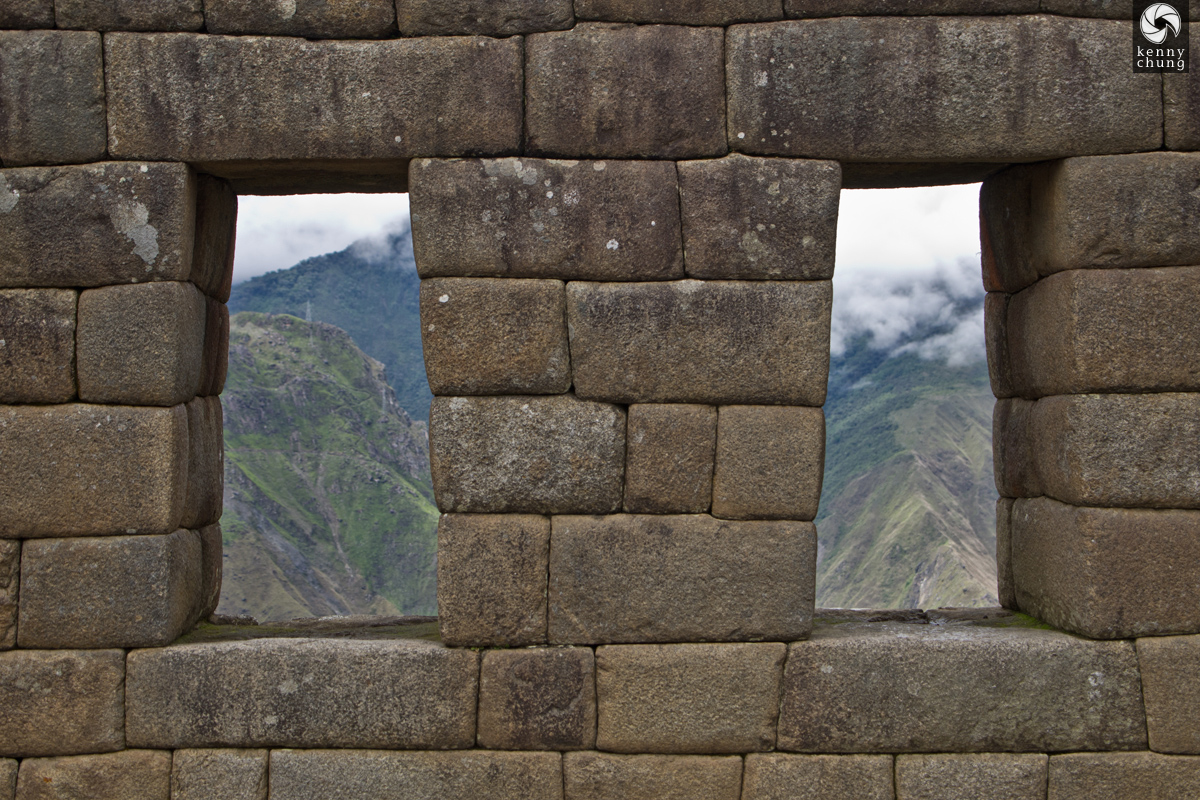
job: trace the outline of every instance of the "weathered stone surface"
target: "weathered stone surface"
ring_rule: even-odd
[[[235,248],[237,209],[237,196],[229,182],[207,175],[197,175],[196,180],[196,219],[191,280],[207,295],[223,304],[228,301],[231,292],[233,260]]]
[[[91,165],[0,170],[0,287],[36,286],[85,287],[159,280],[186,280],[191,269],[195,210],[193,177],[185,165],[105,162]]]
[[[567,290],[573,376],[579,397],[623,403],[681,402],[685,403],[823,405],[827,384],[832,287],[830,282],[686,281],[645,283],[570,283]]]
[[[703,513],[709,510],[712,497],[712,482],[717,430],[717,409],[711,406],[678,404],[634,404],[628,408],[624,510],[633,513]]]
[[[9,167],[53,163],[71,163],[100,160],[105,152],[105,91],[100,33],[91,32],[38,31],[0,31],[0,162]],[[0,185],[0,209],[8,204],[7,193]]]
[[[779,0],[681,0],[658,0],[652,3],[637,2],[633,0],[575,0],[576,13],[580,19],[613,22],[658,23],[665,24],[723,26],[741,22],[755,22],[781,19],[783,15]]]
[[[571,161],[512,158],[473,160],[418,159],[411,166],[411,199],[414,254],[421,277],[446,276],[523,277],[605,280],[660,280],[684,276],[676,171],[671,163],[635,161]]]
[[[1017,603],[1022,610],[1053,625],[1094,638],[1126,638],[1134,636],[1200,632],[1200,586],[1196,576],[1200,559],[1200,511],[1100,508],[1077,508],[1046,497],[1015,501],[1011,522],[1012,569]]]
[[[1049,757],[1043,754],[986,754],[899,755],[895,758],[897,800],[957,800],[962,797],[977,800],[1041,800],[1045,797]]]
[[[174,751],[171,772],[171,800],[268,800],[268,751],[264,749],[183,749]]]
[[[131,746],[178,748],[189,747],[314,747],[451,749],[474,745],[479,654],[468,650],[452,650],[423,640],[263,639],[240,642],[186,645],[160,649],[130,651],[126,687],[127,737]]]
[[[205,333],[200,386],[198,394],[202,396],[216,396],[222,393],[227,376],[230,326],[228,306],[208,296],[206,300],[206,310]]]
[[[593,651],[589,648],[540,648],[520,650],[492,650],[484,654],[481,667],[477,742],[479,747],[507,750],[579,750],[592,748],[595,744],[596,718],[595,669]]]
[[[597,689],[599,716],[597,747],[602,750],[630,753],[741,753],[774,748],[781,675],[787,647],[779,643],[737,644],[612,645],[597,648]]]
[[[15,800],[16,785],[18,770],[18,761],[10,759],[0,759],[0,800]]]
[[[1011,543],[1011,523],[1013,499],[1004,497],[997,499],[996,514],[997,562],[998,574],[997,596],[1001,606],[1011,610],[1019,610],[1013,579]]]
[[[1049,769],[1048,800],[1088,800],[1099,797],[1127,799],[1167,800],[1200,796],[1200,757],[1159,755],[1155,753],[1140,752],[1136,753],[1075,753],[1051,756]]]
[[[206,620],[215,612],[219,602],[223,570],[223,542],[220,524],[212,524],[197,531],[201,541],[201,591],[199,597],[199,609],[195,616],[200,621]]]
[[[205,26],[205,5],[199,0],[54,0],[56,21],[58,28],[99,31],[197,31]],[[209,26],[211,32],[213,0],[208,0]]]
[[[438,610],[442,640],[452,646],[523,646],[547,642],[547,577],[551,527],[549,518],[534,515],[448,514],[441,518],[438,528]]]
[[[53,28],[55,24],[53,0],[8,0],[0,9],[0,29],[46,29]]]
[[[386,0],[301,0],[289,3],[247,3],[236,0],[205,0],[206,31],[211,34],[266,34],[280,36],[297,36],[315,39],[366,39],[383,37],[396,31],[396,11],[393,3]]]
[[[746,153],[856,161],[1026,161],[1077,155],[1156,149],[1161,143],[1161,81],[1156,74],[1133,74],[1127,62],[1110,56],[1129,47],[1129,23],[1036,16],[1001,17],[853,17],[734,27],[727,41],[730,145]],[[1038,75],[1016,88],[1011,75]],[[1064,42],[1070,42],[1072,59],[1063,59]]]
[[[526,150],[535,155],[612,158],[699,158],[723,155],[727,150],[725,138],[725,83],[722,57],[724,33],[723,29],[674,26],[640,26],[582,23],[569,32],[531,34],[526,43]]]
[[[125,745],[124,728],[124,701],[125,653],[119,650],[61,651],[14,650],[0,653],[0,755],[11,757],[46,756],[104,752],[122,749]]]
[[[813,524],[800,522],[729,522],[704,515],[664,516],[611,515],[603,517],[559,516],[552,519],[549,604],[549,639],[552,644],[573,643],[788,640],[805,638],[811,630],[815,590],[816,533]]]
[[[787,16],[791,18],[813,18],[851,16],[885,16],[890,15],[921,16],[962,14],[976,16],[999,14],[1034,14],[1039,10],[1039,0],[925,0],[919,3],[913,3],[908,0],[784,0]]]
[[[1200,753],[1200,636],[1144,637],[1136,641],[1147,718],[1150,749],[1158,752],[1190,754]]]
[[[20,564],[20,541],[0,540],[0,650],[11,650],[16,644],[19,590]]]
[[[810,641],[790,645],[779,726],[779,749],[803,752],[956,752],[1136,749],[1146,746],[1145,722],[1135,653],[1131,642],[1091,642],[1055,631],[1010,622],[924,624],[886,623],[847,623],[817,626]]]
[[[1163,75],[1164,87],[1165,144],[1168,150],[1200,150],[1200,81],[1191,73]],[[1196,21],[1200,17],[1193,15],[1192,19]]]
[[[561,30],[572,27],[575,20],[571,0],[472,0],[466,3],[459,0],[407,0],[396,5],[400,31],[404,36],[479,35],[504,37],[544,31]]]
[[[1042,0],[1040,9],[1046,12],[1079,17],[1095,17],[1126,20],[1131,18],[1133,4],[1131,0]]]
[[[713,514],[718,517],[736,519],[774,519],[811,520],[816,516],[822,485],[825,450],[825,421],[822,409],[786,406],[722,406],[719,412],[715,469],[713,481]]]
[[[71,404],[56,406],[0,406],[0,522],[0,537],[10,538],[174,532],[182,515],[187,481],[187,427],[185,407],[147,408]]]
[[[861,800],[894,800],[892,756],[864,755],[837,756],[833,755],[814,755],[808,756],[775,754],[747,755],[742,796],[743,800],[838,800],[851,797]]]
[[[571,379],[566,320],[565,286],[561,281],[455,278],[422,280],[420,293],[421,337],[430,389],[436,395],[553,394],[569,391]]]
[[[76,292],[68,290],[0,290],[0,403],[59,403],[71,400],[75,394],[75,354]]]
[[[27,540],[23,546],[18,642],[21,647],[50,649],[159,646],[168,644],[196,623],[202,593],[202,546],[198,533],[181,529],[167,536],[120,536]]]
[[[302,159],[402,159],[415,156],[500,155],[518,150],[521,133],[521,42],[515,39],[435,38],[378,41],[310,41],[289,37],[230,37],[184,34],[115,34],[105,36],[110,149],[119,158],[144,157],[205,162]],[[313,108],[332,110],[315,116]]]
[[[127,750],[115,753],[48,758],[32,758],[23,760],[19,775],[17,790],[20,800],[73,800],[78,797],[93,800],[170,800],[172,753],[163,751],[141,750]]]
[[[110,286],[83,291],[79,296],[76,353],[80,400],[89,402],[171,406],[191,400],[198,393],[203,375],[207,307],[205,298],[193,284],[185,282],[160,282],[137,285]]]
[[[995,396],[1001,399],[1012,397],[1015,393],[1012,383],[1007,321],[1012,295],[1001,292],[990,292],[985,296],[984,309],[986,351],[990,385]]]
[[[758,279],[825,280],[833,277],[837,216],[841,185],[841,168],[836,162],[783,159],[763,159],[734,154],[722,159],[682,162],[678,165],[682,212],[686,270],[689,277],[715,279]]]
[[[197,530],[220,520],[223,507],[224,444],[223,435],[223,412],[219,397],[198,397],[186,404],[188,420],[189,446],[188,482],[184,513],[180,526]]]
[[[1031,497],[1041,495],[1042,489],[1036,473],[1033,448],[1034,442],[1030,432],[1033,428],[1032,416],[1036,403],[1017,398],[999,399],[993,407],[993,453],[994,475],[997,489],[1000,497]]]
[[[620,407],[581,400],[570,394],[548,397],[499,397],[489,398],[435,397],[431,405],[430,424],[431,468],[439,508],[444,512],[608,513],[620,509],[624,461],[626,414]]]
[[[350,800],[442,800],[446,798],[487,798],[491,800],[563,800],[561,757],[558,753],[526,753],[475,751],[460,753],[414,752],[388,752],[364,750],[336,751],[309,751],[275,750],[270,754],[271,800],[323,800],[334,797]]]
[[[742,774],[741,758],[733,756],[618,755],[595,752],[565,753],[563,761],[565,795],[568,800],[739,800]]]

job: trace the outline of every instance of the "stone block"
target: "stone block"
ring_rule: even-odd
[[[786,519],[810,521],[816,516],[821,492],[825,451],[825,421],[822,409],[784,406],[723,406],[719,411],[715,468],[713,480],[713,514],[718,517],[736,519]]]
[[[230,324],[228,307],[223,303],[207,296],[206,301],[206,310],[205,333],[200,386],[198,393],[202,396],[216,396],[222,393],[227,378]]]
[[[116,33],[104,37],[111,154],[118,158],[156,158],[206,163],[276,160],[396,160],[419,156],[501,155],[518,151],[521,134],[521,41],[458,37],[373,41],[311,41],[290,37],[256,37],[167,34],[140,35]],[[336,113],[313,115],[313,108],[337,109]]]
[[[1034,497],[1043,493],[1036,474],[1035,455],[1035,443],[1030,433],[1033,429],[1033,413],[1037,403],[1016,398],[1000,399],[995,403],[993,413],[993,454],[994,476],[998,493],[1002,497]]]
[[[55,21],[53,0],[8,0],[0,9],[0,29],[52,29],[55,25]]]
[[[1092,642],[1008,617],[1008,621],[925,624],[848,622],[817,626],[810,641],[791,644],[784,679],[778,749],[787,751],[833,753],[878,752],[1023,752],[1102,749],[1121,750],[1146,747],[1145,720],[1135,653],[1131,642]]]
[[[1170,150],[1200,150],[1200,81],[1190,73],[1163,75],[1164,89],[1165,145]],[[1194,14],[1192,20],[1200,18]]]
[[[1011,520],[1014,500],[1010,498],[999,498],[996,504],[996,526],[998,582],[997,596],[1001,606],[1011,610],[1018,610],[1013,575],[1011,541]]]
[[[1132,753],[1074,753],[1050,756],[1048,791],[1048,800],[1088,800],[1099,797],[1127,800],[1186,798],[1200,796],[1200,757],[1163,755],[1146,752]]]
[[[44,164],[96,161],[104,157],[106,145],[105,87],[100,33],[39,30],[35,31],[0,31],[0,105],[0,162],[9,167]],[[5,187],[0,186],[0,209],[12,202]]]
[[[581,22],[572,31],[532,34],[526,42],[525,109],[526,151],[534,155],[607,158],[654,158],[671,159],[716,157],[727,153],[725,134],[725,88],[722,29],[675,26],[636,26]]]
[[[558,753],[529,753],[473,751],[459,753],[314,750],[274,750],[270,757],[271,800],[323,800],[334,797],[344,800],[443,800],[447,798],[485,797],[491,800],[563,800],[561,758]]]
[[[219,604],[223,571],[223,542],[220,524],[212,524],[197,531],[201,541],[201,587],[198,610],[195,616],[198,621],[207,620],[216,610]]]
[[[1195,754],[1200,753],[1200,636],[1143,637],[1136,642],[1148,725],[1149,747],[1153,750],[1164,753]]]
[[[312,39],[370,39],[383,37],[396,32],[396,8],[390,0],[302,0],[286,3],[247,3],[236,0],[205,0],[206,31],[211,34],[260,34],[305,37]]]
[[[151,408],[70,404],[57,406],[0,406],[0,505],[5,511],[0,517],[0,538],[104,535],[134,533],[161,534],[174,532],[182,516],[187,480],[188,437],[185,407]]]
[[[51,756],[114,751],[125,748],[124,724],[125,708],[123,687],[125,675],[125,653],[119,650],[57,651],[14,650],[0,653],[0,756],[15,757]]]
[[[186,404],[188,420],[189,448],[188,479],[185,505],[181,526],[191,529],[199,529],[216,522],[220,519],[223,508],[224,449],[223,430],[223,412],[219,397],[198,397]]]
[[[896,757],[895,774],[898,800],[958,800],[965,797],[974,800],[1041,800],[1045,797],[1049,757],[1043,754],[1007,754],[981,753],[964,754],[900,755]]]
[[[191,270],[195,224],[194,179],[185,164],[104,163],[90,165],[0,170],[0,270],[0,286],[89,287],[159,280],[186,280]]]
[[[197,175],[196,180],[196,219],[191,280],[207,295],[223,304],[227,302],[231,293],[233,261],[236,240],[237,196],[229,182],[207,175]]]
[[[717,279],[825,280],[833,278],[836,225],[841,186],[841,166],[835,162],[786,159],[762,159],[733,154],[722,159],[681,162],[678,166],[687,275],[694,278]]]
[[[74,370],[75,362],[76,291],[55,289],[0,290],[0,403],[61,403],[73,399],[76,391]]]
[[[574,25],[575,18],[570,0],[473,0],[469,2],[458,0],[407,0],[396,4],[400,33],[405,36],[474,35],[504,37],[546,31],[567,29]]]
[[[734,27],[727,39],[730,144],[745,153],[853,161],[1007,162],[1154,149],[1161,145],[1161,79],[1155,74],[1132,74],[1129,64],[1110,55],[1129,48],[1129,22],[1035,16],[929,17],[849,17]],[[1069,42],[1073,58],[1063,60],[1064,42]],[[1038,77],[1014,85],[1013,75]]]
[[[813,18],[855,16],[880,16],[901,15],[905,16],[964,15],[978,16],[1008,14],[1033,14],[1039,11],[1039,0],[926,0],[920,3],[913,3],[908,0],[784,0],[786,13],[789,18]]]
[[[205,5],[199,0],[54,0],[56,21],[59,28],[98,31],[198,31],[205,27]],[[208,1],[208,13],[212,15],[213,0]],[[208,21],[211,29],[211,15]]]
[[[181,529],[166,536],[120,536],[27,540],[23,547],[18,642],[21,647],[50,649],[158,646],[166,645],[196,624],[202,592],[202,544],[198,533]]]
[[[711,506],[713,469],[717,432],[717,409],[711,406],[679,404],[634,404],[628,408],[624,510],[633,513],[706,513]]]
[[[264,749],[183,749],[174,751],[171,772],[171,800],[268,800],[268,751]]]
[[[819,406],[824,404],[829,362],[829,339],[832,292],[831,282],[685,281],[643,283],[604,283],[572,282],[567,289],[574,390],[582,398],[628,403],[773,404]]]
[[[78,797],[93,800],[171,800],[171,752],[147,750],[126,750],[109,754],[24,759],[19,773],[17,791],[20,800],[73,800]]]
[[[18,761],[11,759],[0,759],[0,800],[15,800],[16,785],[18,770]]]
[[[412,163],[410,180],[414,254],[421,277],[448,276],[515,277],[606,280],[662,280],[684,276],[676,170],[671,163],[636,161],[574,161],[513,159],[449,160],[420,159]]]
[[[547,578],[551,528],[549,518],[532,515],[447,514],[441,518],[438,528],[438,610],[442,640],[452,646],[521,646],[545,643],[547,634]]]
[[[1016,602],[1022,610],[1053,625],[1094,638],[1127,638],[1137,636],[1200,632],[1200,584],[1196,577],[1200,560],[1200,511],[1100,508],[1078,508],[1047,498],[1017,500],[1013,507],[1011,528],[1012,570]]]
[[[129,652],[126,687],[127,737],[131,746],[172,748],[217,747],[392,748],[439,749],[469,748],[474,745],[479,654],[469,650],[452,650],[424,640],[382,639],[260,639],[248,641],[185,645]]]
[[[79,297],[76,355],[80,399],[86,402],[171,406],[191,400],[198,393],[203,375],[207,307],[205,298],[193,284],[184,282],[161,282],[137,285],[111,286],[86,290]]]
[[[732,754],[773,749],[779,708],[780,682],[787,647],[779,643],[733,644],[613,645],[597,648],[597,690],[599,717],[597,747],[602,750],[629,753],[657,753]]]
[[[552,394],[568,392],[571,380],[566,321],[565,284],[555,280],[531,280],[452,278],[422,280],[420,291],[421,338],[430,390],[436,395]]]
[[[582,750],[594,747],[596,731],[596,701],[594,656],[591,648],[537,648],[518,650],[492,650],[485,653],[481,663],[477,742],[479,747],[504,750]]]
[[[772,753],[747,755],[742,796],[743,800],[840,800],[851,797],[860,800],[893,800],[893,757],[877,755],[789,755]]]
[[[12,649],[16,644],[19,592],[20,562],[20,541],[0,540],[0,651]]]
[[[549,641],[554,644],[581,643],[791,640],[806,637],[811,629],[815,590],[816,532],[811,522],[729,522],[704,515],[666,516],[611,515],[602,517],[560,516],[553,518],[550,550]]]
[[[443,512],[608,513],[620,509],[624,468],[626,413],[618,406],[577,399],[573,394],[547,397],[491,397],[485,398],[435,397],[431,405],[430,424],[431,469],[438,506]]]
[[[633,0],[575,0],[576,13],[580,19],[610,22],[621,22],[708,26],[727,26],[735,23],[764,21],[781,19],[783,15],[779,0],[662,0],[651,3],[637,2]]]
[[[569,800],[739,800],[742,776],[742,761],[738,756],[620,755],[594,752],[566,753],[563,760],[565,797]]]
[[[1000,399],[1012,397],[1015,393],[1012,383],[1008,333],[1008,316],[1012,295],[1001,292],[988,292],[984,299],[985,338],[990,387],[994,395]]]

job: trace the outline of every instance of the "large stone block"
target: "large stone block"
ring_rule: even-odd
[[[438,610],[442,640],[452,646],[521,646],[545,643],[547,639],[547,579],[551,529],[550,520],[543,516],[515,514],[447,514],[441,518],[438,528]]]
[[[490,800],[563,800],[561,756],[557,753],[529,753],[474,751],[459,753],[418,752],[390,752],[363,750],[274,750],[270,757],[271,800],[324,800],[335,797],[345,800],[444,800],[448,798],[486,797]]]
[[[1043,493],[1036,471],[1035,450],[1036,442],[1031,434],[1036,403],[1017,398],[1000,399],[994,404],[992,437],[994,478],[999,495],[1006,498],[1039,496]]]
[[[210,297],[223,304],[228,301],[231,292],[233,260],[235,249],[237,212],[238,206],[236,193],[228,182],[208,175],[197,175],[196,180],[196,217],[191,280]]]
[[[16,644],[19,591],[20,565],[20,541],[0,540],[0,651],[12,649]]]
[[[572,362],[575,391],[580,397],[622,403],[773,404],[819,406],[824,404],[829,362],[829,339],[832,293],[831,282],[685,281],[645,283],[570,283],[567,290]]]
[[[185,165],[105,162],[91,165],[0,170],[0,280],[0,286],[88,287],[158,280],[186,280],[192,269],[195,198],[193,176]]]
[[[997,587],[997,596],[1001,607],[1012,610],[1018,610],[1013,574],[1011,540],[1011,522],[1014,499],[1001,497],[997,501],[996,511]]]
[[[223,428],[223,412],[219,397],[196,397],[186,405],[188,420],[189,445],[188,479],[184,513],[180,526],[192,529],[198,529],[217,522],[221,516],[223,508],[224,449]]]
[[[986,355],[989,373],[989,381],[993,394],[1000,399],[1012,397],[1015,393],[1012,385],[1008,333],[1008,314],[1012,295],[1001,292],[988,292],[985,297],[984,310]]]
[[[197,531],[201,542],[201,588],[196,618],[200,621],[207,620],[216,610],[219,604],[223,571],[223,542],[220,524],[212,524]]]
[[[49,756],[115,751],[125,748],[125,705],[124,701],[125,653],[119,650],[57,651],[16,650],[0,653],[0,756],[16,757]]]
[[[594,752],[566,753],[563,760],[565,797],[569,800],[739,800],[742,776],[742,761],[736,756],[620,755]]]
[[[80,294],[76,343],[80,400],[87,402],[171,406],[191,400],[198,393],[203,375],[207,305],[204,297],[193,284],[184,282],[161,282],[124,286],[111,286],[86,290]]]
[[[777,643],[737,644],[611,645],[597,649],[597,690],[599,717],[597,748],[626,753],[740,753],[773,749],[779,708],[780,682],[787,646]]]
[[[573,394],[548,397],[433,398],[430,416],[431,468],[439,509],[451,512],[608,513],[620,509],[624,463],[626,413],[616,406],[577,399]]]
[[[1036,0],[926,0],[920,3],[913,3],[906,0],[784,0],[787,16],[791,18],[814,18],[848,16],[866,16],[913,15],[918,16],[963,14],[976,16],[1000,14],[1031,14],[1039,11],[1039,5],[1047,5]]]
[[[719,411],[715,468],[713,480],[713,514],[718,517],[736,519],[775,519],[812,520],[816,515],[820,498],[825,457],[825,421],[822,409],[784,406],[722,406]]]
[[[1050,756],[1048,791],[1048,800],[1089,800],[1100,797],[1130,800],[1147,798],[1168,800],[1200,796],[1200,757],[1160,755],[1156,753],[1142,752],[1138,753],[1074,753]]]
[[[106,145],[105,88],[100,34],[95,32],[37,31],[0,31],[0,163],[10,166],[96,161],[103,157]],[[11,202],[5,187],[0,185],[0,210]]]
[[[1094,638],[1112,638],[1200,632],[1200,511],[1102,508],[1080,508],[1045,498],[1016,500],[1013,507],[1011,527],[1012,569],[1016,602],[1022,610],[1053,625]]]
[[[854,161],[1006,162],[1153,149],[1161,146],[1161,79],[1155,74],[1133,74],[1127,62],[1110,56],[1129,49],[1129,22],[1065,19],[1048,16],[937,17],[853,17],[734,27],[728,34],[729,138],[734,149],[748,153]],[[1069,47],[1073,58],[1063,59],[1064,47]]]
[[[651,3],[638,2],[634,0],[575,0],[576,13],[580,19],[614,22],[653,23],[686,25],[725,26],[736,23],[782,19],[782,9],[778,0],[670,0],[661,0]]]
[[[684,276],[676,171],[671,163],[635,161],[571,161],[513,158],[473,160],[416,160],[411,167],[413,245],[418,270],[423,277],[444,276],[517,277],[606,280],[660,280]]]
[[[688,277],[714,279],[826,280],[833,277],[837,217],[841,186],[841,167],[836,162],[783,159],[760,159],[734,154],[722,159],[682,162],[678,165],[682,212],[686,269]]]
[[[639,26],[581,23],[569,32],[531,34],[526,44],[525,110],[526,150],[535,155],[610,158],[699,158],[723,155],[727,150],[725,138],[725,83],[722,57],[724,30],[678,26]]]
[[[1149,746],[1152,750],[1165,753],[1200,754],[1200,636],[1144,637],[1136,641],[1148,724]]]
[[[571,28],[575,20],[571,0],[474,0],[468,3],[457,0],[406,0],[397,4],[398,21],[401,34],[407,36],[465,35],[481,35],[502,37]]]
[[[810,522],[729,522],[702,515],[674,516],[611,515],[602,517],[560,516],[553,518],[550,555],[549,636],[550,643],[594,644],[616,642],[658,642],[788,640],[805,638],[811,630],[815,590],[816,530]]]
[[[9,0],[0,9],[0,29],[50,29],[55,26],[54,5],[53,0]]]
[[[817,626],[810,641],[791,644],[785,673],[778,746],[780,750],[823,753],[1042,751],[1144,748],[1147,742],[1136,655],[1131,642],[1093,642],[1010,619],[1006,622],[925,624],[847,622]]]
[[[1200,81],[1191,73],[1163,75],[1164,86],[1165,146],[1171,150],[1200,150]],[[1192,19],[1196,21],[1200,17],[1193,15]]]
[[[131,746],[175,748],[216,747],[467,748],[474,745],[479,654],[468,650],[451,650],[423,640],[263,639],[240,642],[184,645],[161,649],[130,651],[126,685],[127,737]]]
[[[200,0],[54,0],[56,21],[58,28],[100,31],[198,31],[205,27],[205,4]],[[214,2],[209,0],[207,11],[211,15]],[[212,19],[210,15],[208,21],[211,29]]]
[[[897,800],[958,800],[965,797],[974,800],[1041,800],[1045,797],[1049,758],[1043,754],[935,754],[931,755],[900,755],[895,758]]]
[[[566,320],[565,286],[561,281],[454,278],[422,280],[420,290],[421,338],[430,390],[437,395],[547,394],[564,393],[570,389],[571,379]]]
[[[481,664],[477,743],[479,747],[507,750],[582,750],[594,747],[596,728],[596,700],[594,655],[590,648],[538,648],[515,650],[492,650],[485,653]]]
[[[268,800],[268,751],[264,749],[182,749],[174,752],[171,771],[171,800]]]
[[[712,497],[712,483],[717,431],[717,409],[711,406],[679,404],[634,404],[628,408],[624,510],[633,513],[704,513],[710,509]]]
[[[184,34],[115,34],[104,37],[111,153],[120,158],[146,157],[201,162],[256,160],[402,159],[417,156],[501,155],[518,150],[521,133],[521,42],[515,39],[435,38],[378,41],[310,41],[289,37],[230,37]],[[314,107],[331,111],[314,115]]]
[[[18,771],[18,761],[11,759],[0,759],[0,800],[15,800],[16,787]]]
[[[201,382],[198,394],[205,397],[219,395],[223,392],[228,370],[230,319],[228,308],[224,303],[207,296],[206,301],[206,320]]]
[[[17,289],[0,291],[0,403],[60,403],[73,399],[76,391],[74,370],[75,362],[76,292],[68,290]]]
[[[47,758],[31,758],[23,760],[18,778],[17,792],[20,800],[73,800],[78,797],[93,800],[171,800],[171,775],[172,753],[163,751],[143,750],[126,750],[114,753]]]
[[[891,756],[867,755],[820,755],[750,754],[746,759],[742,799],[747,800],[792,800],[799,797],[808,800],[840,800],[851,797],[860,800],[894,800],[893,760]]]
[[[262,34],[306,37],[312,39],[366,39],[383,37],[396,32],[396,8],[390,0],[301,0],[285,3],[247,3],[236,0],[205,0],[206,31],[211,34]]]
[[[0,538],[103,535],[132,533],[161,534],[174,532],[182,516],[187,482],[188,433],[185,407],[147,408],[72,404],[56,406],[0,406],[0,508]]]
[[[202,547],[199,533],[181,530],[166,536],[120,536],[27,540],[23,546],[18,642],[21,647],[50,649],[159,646],[168,644],[195,624],[200,609],[202,589]]]

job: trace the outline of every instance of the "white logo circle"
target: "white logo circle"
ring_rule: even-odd
[[[1166,40],[1168,33],[1177,37],[1180,33],[1182,24],[1179,12],[1169,4],[1163,3],[1155,3],[1146,8],[1140,18],[1140,31],[1147,40],[1155,44],[1161,44]]]

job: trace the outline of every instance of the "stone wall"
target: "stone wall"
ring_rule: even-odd
[[[1200,796],[1200,323],[1200,80],[1130,72],[1128,3],[1093,0],[785,0],[632,3],[625,0],[338,0],[259,5],[216,0],[6,0],[0,21],[0,798],[507,798],[1043,798]],[[210,627],[179,640],[214,609],[220,586],[221,420],[236,193],[411,190],[438,507],[440,637],[430,642],[419,625],[348,624],[332,630]],[[824,613],[813,608],[836,215],[841,188],[979,181],[989,360],[995,394],[1000,594],[1009,611]]]

